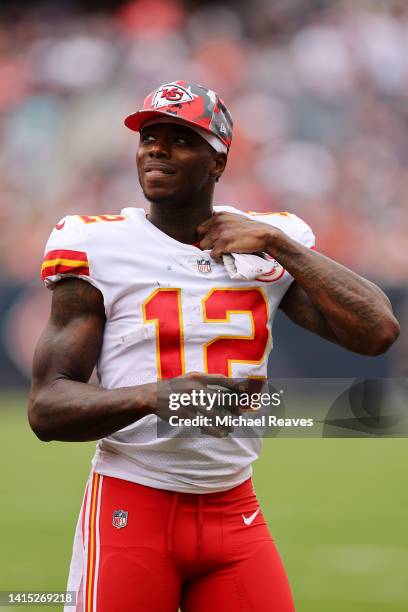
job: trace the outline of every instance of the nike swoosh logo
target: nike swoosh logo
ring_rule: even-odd
[[[258,508],[253,514],[248,517],[245,517],[242,513],[243,522],[244,520],[245,525],[251,525],[253,521],[254,521],[260,510],[259,506]]]
[[[55,225],[55,227],[57,230],[61,230],[64,226],[65,224],[65,220],[61,223],[59,223]]]

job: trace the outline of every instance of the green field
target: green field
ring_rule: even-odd
[[[408,608],[408,440],[404,439],[268,439],[255,469],[255,483],[263,510],[282,555],[292,584],[298,612],[406,612]],[[0,590],[64,590],[74,529],[93,450],[94,444],[41,443],[32,434],[26,422],[24,398],[16,395],[1,395],[0,402],[1,509],[0,514]],[[59,609],[36,607],[36,610]]]

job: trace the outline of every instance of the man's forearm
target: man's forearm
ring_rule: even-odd
[[[308,295],[314,304],[324,316],[340,343],[351,350],[367,354],[379,354],[390,346],[399,334],[399,325],[392,313],[388,300],[377,286],[334,261],[297,243],[282,232],[274,230],[267,243],[266,251],[278,261],[295,279]]]
[[[31,427],[39,438],[45,441],[55,440],[66,441],[87,441],[100,439],[134,422],[152,412],[156,402],[156,393],[157,385],[153,383],[144,385],[107,390],[87,383],[83,383],[61,378],[49,383],[37,391],[34,384],[30,396],[29,418]]]

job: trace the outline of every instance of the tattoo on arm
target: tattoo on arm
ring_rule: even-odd
[[[303,289],[304,293],[300,292],[296,286],[282,304],[282,308],[295,322],[352,351],[368,355],[377,355],[388,349],[398,336],[399,332],[398,322],[395,318],[389,301],[379,287],[340,264],[321,254],[312,251],[294,241],[280,232],[271,240],[267,252],[274,257],[294,278],[297,284]]]
[[[101,319],[105,318],[103,303],[100,292],[89,283],[78,279],[68,278],[57,283],[54,289],[51,313],[51,320],[57,327],[63,327],[68,324],[77,317],[83,317],[93,313],[97,314]]]
[[[79,279],[68,279],[55,286],[50,320],[37,346],[34,358],[32,387],[30,393],[28,414],[31,427],[41,440],[67,440],[71,441],[94,440],[107,436],[155,410],[157,394],[156,385],[151,383],[134,387],[108,389],[87,383],[101,351],[105,322],[103,299],[101,293],[90,284]]]
[[[65,378],[84,382],[88,381],[99,355],[101,349],[105,319],[102,296],[98,290],[88,283],[82,280],[70,278],[59,282],[54,289],[50,318],[37,347],[34,359],[33,370],[33,376],[34,382],[50,382],[57,379]]]
[[[303,289],[294,281],[280,303],[279,307],[288,317],[292,321],[296,324],[301,326],[310,331],[317,334],[325,339],[333,342],[337,342],[337,338],[323,314],[317,308]]]

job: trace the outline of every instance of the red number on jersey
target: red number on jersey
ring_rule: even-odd
[[[202,302],[203,308],[204,322],[216,322],[229,323],[231,314],[247,314],[250,320],[252,331],[250,336],[235,336],[231,335],[219,336],[204,344],[204,364],[206,373],[231,375],[231,363],[240,363],[259,364],[263,360],[269,337],[268,321],[269,317],[267,300],[261,288],[221,289],[212,289]],[[142,303],[144,323],[156,323],[156,353],[158,378],[176,377],[185,373],[184,356],[184,345],[181,306],[181,289],[159,288]]]
[[[264,356],[269,337],[269,330],[267,325],[269,317],[267,300],[261,288],[247,288],[239,289],[214,289],[203,299],[204,322],[230,322],[230,314],[247,314],[250,318],[252,331],[250,336],[219,336],[204,345],[204,358],[205,368],[208,373],[217,373],[232,377],[231,367],[232,363],[241,363],[260,364]]]
[[[184,359],[184,350],[183,335],[181,315],[181,289],[158,288],[142,305],[144,322],[149,323],[154,322],[156,327],[156,353],[158,377],[163,379],[179,376],[185,374]]]

